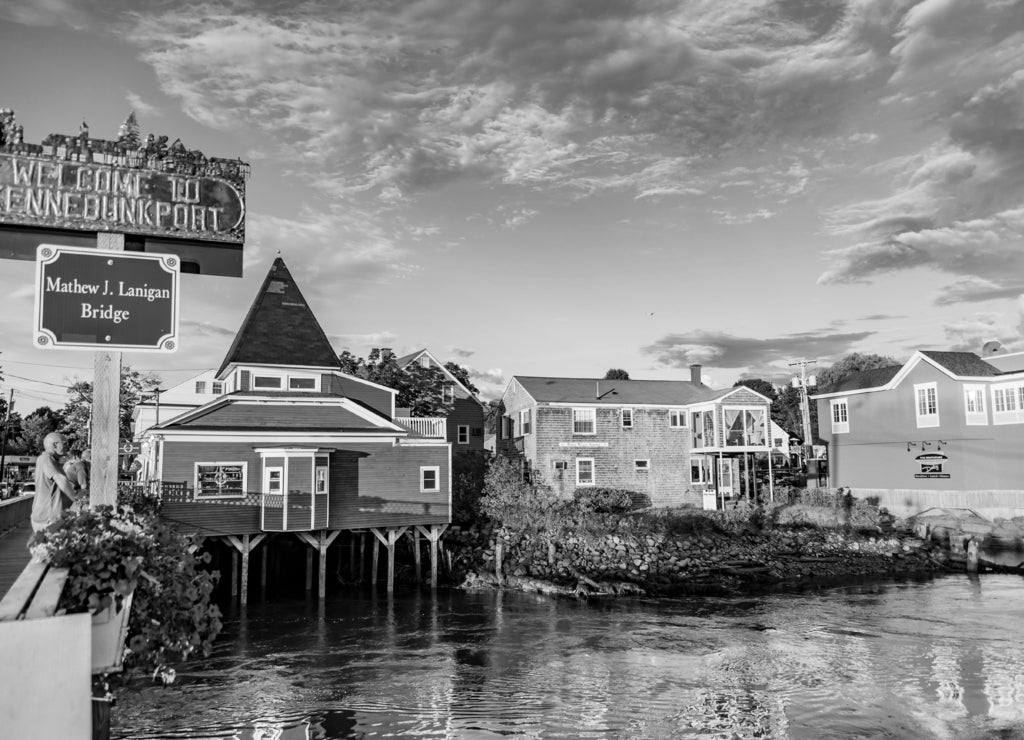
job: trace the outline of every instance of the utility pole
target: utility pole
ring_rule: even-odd
[[[816,359],[809,360],[805,359],[789,363],[790,368],[799,365],[801,369],[801,375],[798,381],[794,378],[794,384],[799,383],[801,398],[801,409],[804,443],[804,463],[806,472],[808,465],[808,461],[813,457],[813,444],[808,393],[807,389],[810,381],[812,385],[815,381],[813,376],[809,379],[807,375],[807,366],[816,362]]]
[[[3,428],[2,436],[0,436],[0,482],[6,480],[5,471],[5,462],[6,444],[8,433],[8,428],[13,406],[14,388],[10,390],[9,400],[7,405]]]

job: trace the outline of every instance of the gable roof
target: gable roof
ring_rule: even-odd
[[[1003,374],[998,368],[971,352],[919,350],[904,364],[853,373],[838,382],[824,388],[810,397],[816,399],[844,393],[892,389],[898,386],[919,363],[926,362],[955,379],[982,378],[998,376]]]
[[[512,377],[536,402],[561,403],[575,403],[620,405],[641,404],[674,406],[708,400],[719,394],[703,385],[687,381],[651,380],[617,380],[586,378],[563,378],[540,376],[516,376]]]
[[[155,427],[163,431],[178,429],[250,431],[303,431],[325,433],[338,433],[355,432],[364,433],[407,434],[407,430],[391,421],[370,407],[343,396],[307,392],[258,392],[248,391],[228,394]]]
[[[819,393],[812,396],[831,394],[882,387],[889,383],[903,367],[901,364],[886,367],[854,372],[834,384],[821,388]]]
[[[956,376],[982,377],[1000,374],[1000,370],[971,352],[925,351],[921,351],[920,354],[932,360]]]
[[[460,387],[475,401],[482,406],[484,405],[473,391],[471,390],[452,373],[435,357],[425,348],[418,351],[407,354],[395,360],[397,365],[404,370],[419,358],[424,355],[430,358],[436,367],[452,382],[456,384]]]
[[[250,364],[319,367],[341,370],[340,361],[323,330],[291,275],[282,258],[277,257],[270,269],[217,373],[220,378],[225,370],[231,364]]]

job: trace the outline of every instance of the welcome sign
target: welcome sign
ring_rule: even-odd
[[[173,255],[142,254],[42,245],[39,250],[36,266],[36,292],[34,330],[34,345],[40,348],[174,352],[178,345],[178,336],[180,259]]]
[[[223,178],[187,175],[90,162],[84,163],[0,152],[0,223],[91,231],[109,231],[242,244],[244,237],[244,196],[235,185]]]

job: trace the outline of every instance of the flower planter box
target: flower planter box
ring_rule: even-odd
[[[124,598],[120,611],[116,611],[116,607],[113,603],[102,612],[92,616],[92,674],[121,672],[123,663],[125,642],[133,593]]]

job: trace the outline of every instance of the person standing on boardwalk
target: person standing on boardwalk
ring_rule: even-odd
[[[63,470],[65,474],[81,495],[87,495],[89,484],[89,466],[86,457],[88,450],[83,453],[76,449],[71,451],[67,459],[63,465]]]
[[[44,439],[44,451],[37,459],[35,469],[35,481],[36,491],[32,507],[31,522],[34,531],[41,531],[60,518],[65,508],[65,497],[70,504],[74,502],[82,496],[63,471],[60,462],[60,456],[64,454],[65,444],[64,436],[57,432],[50,432]]]

